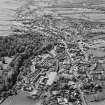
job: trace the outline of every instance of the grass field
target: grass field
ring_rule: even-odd
[[[20,95],[10,97],[3,103],[0,105],[40,105],[40,102],[37,102],[29,98],[22,94]]]
[[[105,99],[104,101],[97,102],[93,102],[89,104],[91,105],[105,105]]]

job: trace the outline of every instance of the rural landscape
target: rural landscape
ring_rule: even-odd
[[[0,105],[105,105],[105,0],[10,0],[1,0],[0,3]]]

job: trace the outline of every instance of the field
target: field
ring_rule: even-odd
[[[40,105],[39,102],[35,102],[35,101],[27,97],[22,94],[21,95],[10,97],[1,105]]]

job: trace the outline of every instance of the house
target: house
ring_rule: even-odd
[[[98,65],[96,69],[96,70],[91,71],[90,73],[90,77],[94,80],[101,80],[102,81],[103,80],[104,82],[105,78],[104,72],[105,72],[101,65]]]

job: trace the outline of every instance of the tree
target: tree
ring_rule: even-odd
[[[0,70],[3,70],[3,65],[1,63],[0,67]]]
[[[5,63],[5,59],[6,58],[2,57],[2,63],[5,64],[6,62]]]

